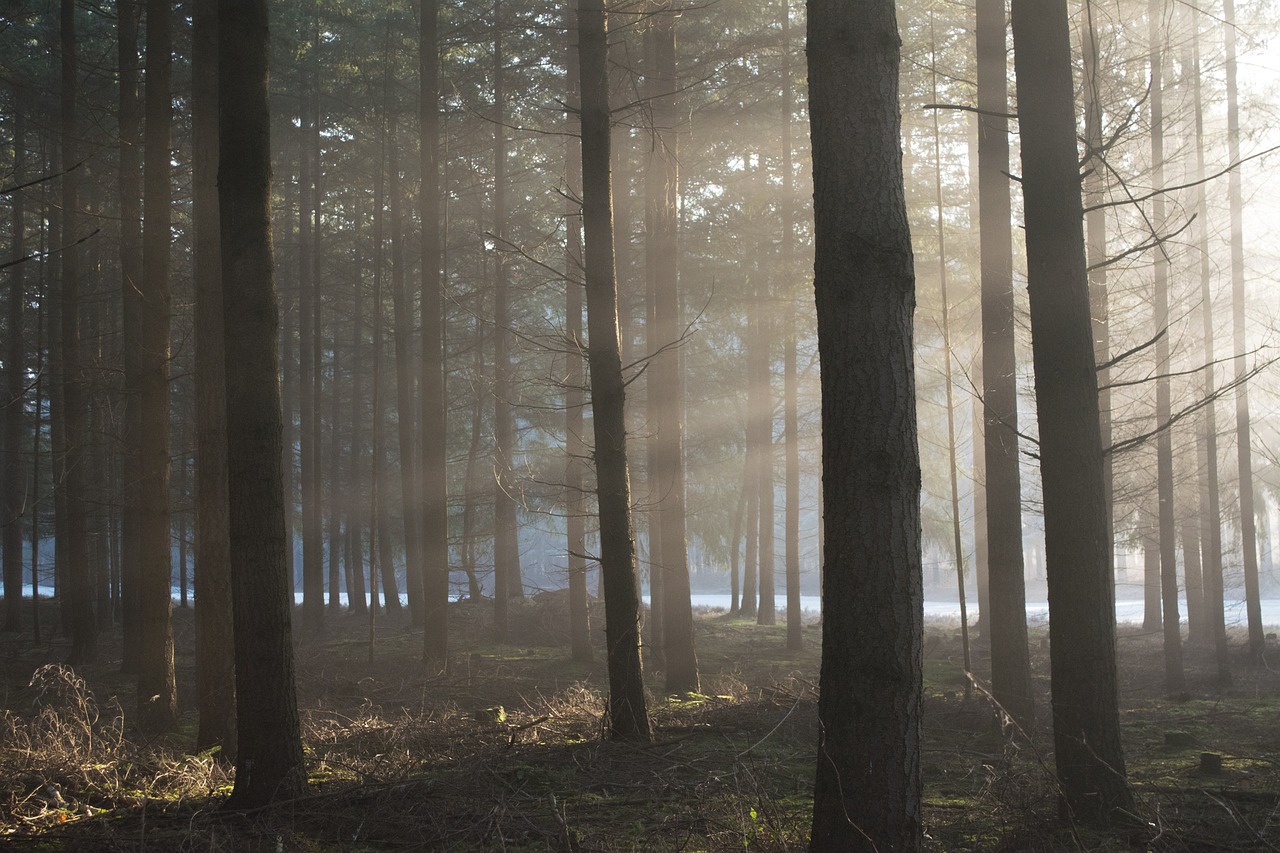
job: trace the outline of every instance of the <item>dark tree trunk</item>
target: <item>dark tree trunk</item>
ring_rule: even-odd
[[[230,531],[238,725],[236,778],[228,808],[251,809],[301,793],[305,780],[295,689],[291,631],[292,594],[285,556],[287,545],[282,489],[282,431],[279,383],[278,307],[273,278],[270,202],[271,182],[267,3],[263,0],[220,0],[219,9],[220,170],[219,177],[223,294]]]
[[[193,102],[192,106],[196,308],[195,313],[196,452],[197,466],[195,588],[196,600],[198,727],[195,748],[198,753],[220,745],[227,756],[234,754],[235,674],[234,641],[231,602],[227,479],[226,400],[224,376],[223,309],[217,178],[218,154],[218,0],[199,0],[193,11]]]
[[[355,219],[356,268],[352,292],[351,368],[349,385],[353,409],[349,436],[350,442],[348,478],[349,487],[355,495],[362,495],[363,447],[362,428],[366,418],[365,391],[367,380],[362,368],[364,290],[364,257],[361,242],[363,213]],[[363,526],[367,517],[363,503],[358,500],[348,511],[347,542],[347,571],[349,598],[349,607],[353,613],[363,615],[368,609],[363,560]]]
[[[1032,696],[1025,610],[1025,576],[1022,537],[1021,481],[1019,468],[1015,338],[1016,325],[1012,270],[1011,205],[1009,182],[1009,134],[1007,84],[1006,16],[1004,0],[977,0],[977,45],[979,118],[979,162],[982,347],[983,367],[985,495],[987,525],[989,620],[993,695],[1001,706],[1024,728],[1030,724],[1034,711]]]
[[[429,670],[444,670],[448,657],[449,541],[446,438],[447,432],[445,309],[440,226],[441,214],[439,148],[440,142],[438,0],[421,0],[419,17],[420,87],[419,113],[421,168],[420,212],[422,227],[421,261],[422,265],[421,302],[422,330],[421,427],[422,443],[421,548],[425,623],[423,656]]]
[[[1065,807],[1078,819],[1090,822],[1108,821],[1117,809],[1132,809],[1119,735],[1110,557],[1099,427],[1097,385],[1083,234],[1066,0],[1013,0],[1013,21],[1032,330],[1044,503],[1046,563],[1050,606],[1051,669],[1056,765]]]
[[[508,599],[523,594],[512,456],[514,452],[514,424],[513,403],[515,384],[513,377],[510,296],[506,259],[509,247],[505,244],[507,224],[507,144],[504,60],[499,14],[500,4],[496,4],[494,44],[494,95],[496,108],[494,158],[494,333],[495,337],[494,396],[495,483],[494,490],[495,634],[500,642],[506,641]]]
[[[821,365],[824,492],[830,514],[826,526],[819,740],[811,850],[916,851],[922,844],[920,754],[923,606],[919,501],[921,476],[917,446],[913,352],[914,271],[903,187],[898,89],[900,44],[893,3],[883,0],[854,9],[836,0],[808,0],[808,57],[815,216],[815,285]]]
[[[3,499],[0,503],[0,523],[3,527],[3,578],[5,605],[4,631],[21,631],[23,568],[22,540],[24,512],[22,504],[25,483],[21,445],[25,394],[23,317],[25,299],[24,263],[18,263],[10,267],[7,324],[8,347],[4,365],[7,393],[4,415],[4,438]],[[18,103],[13,115],[13,163],[11,179],[16,185],[22,183],[25,176],[25,118],[21,95],[15,86],[14,98]],[[11,193],[11,258],[22,258],[25,254],[25,229],[24,225],[25,191],[19,190]]]
[[[140,326],[141,311],[140,290],[142,280],[141,181],[139,154],[141,150],[141,104],[138,92],[139,65],[138,48],[138,29],[142,4],[136,0],[117,0],[117,52],[119,79],[119,159],[120,253],[122,319],[121,344],[124,391],[124,408],[121,442],[122,481],[120,489],[123,506],[121,520],[122,557],[121,562],[122,655],[121,670],[127,673],[137,673],[139,656],[139,625],[138,604],[139,576],[138,525],[140,420],[138,390],[142,336]]]
[[[1247,323],[1246,319],[1241,167],[1235,167],[1229,173],[1233,325],[1236,389],[1236,431],[1239,484],[1240,521],[1250,658],[1256,666],[1264,661],[1265,639],[1261,611],[1253,482],[1250,413],[1247,381]],[[1226,78],[1229,163],[1240,163],[1240,133],[1238,112],[1236,42],[1234,0],[1223,0],[1226,53]]]
[[[1167,333],[1169,309],[1169,260],[1162,245],[1155,250],[1153,302],[1155,345],[1157,456],[1157,488],[1165,689],[1169,693],[1181,692],[1186,684],[1183,672],[1177,574],[1176,570],[1177,538],[1174,499],[1174,475],[1172,441],[1169,337]],[[1149,0],[1148,12],[1151,83],[1150,87],[1152,184],[1158,194],[1164,187],[1163,49],[1161,32],[1162,6],[1160,0]],[[1165,213],[1164,195],[1156,194],[1153,199],[1151,223],[1157,237],[1164,227]]]
[[[652,735],[647,711],[640,656],[640,604],[630,509],[630,487],[627,466],[624,408],[624,386],[620,359],[610,176],[610,112],[608,98],[608,52],[606,6],[602,0],[578,0],[578,19],[582,136],[583,205],[589,363],[600,527],[600,550],[606,612],[606,637],[610,692],[608,703],[609,731],[613,738],[648,740]]]
[[[379,577],[383,590],[384,606],[388,613],[399,613],[402,609],[395,572],[391,541],[387,494],[389,478],[386,443],[386,414],[383,399],[383,364],[385,352],[383,333],[383,279],[385,267],[384,206],[385,158],[388,142],[388,130],[384,125],[375,198],[374,236],[375,247],[374,304],[372,323],[374,360],[372,401],[373,441],[371,515],[371,550],[370,585],[375,594],[372,602],[373,610],[377,609],[376,588]]]
[[[170,730],[176,723],[177,706],[172,625],[172,571],[171,562],[169,372],[170,332],[170,204],[172,97],[171,90],[172,3],[167,0],[148,0],[146,22],[146,118],[144,191],[143,272],[139,295],[141,343],[138,380],[139,434],[139,460],[138,501],[139,615],[138,703],[143,727],[152,733]]]
[[[71,663],[93,662],[97,653],[97,629],[92,603],[92,585],[87,546],[87,508],[84,494],[86,419],[80,319],[80,291],[79,200],[78,145],[80,133],[77,114],[78,80],[74,0],[61,0],[60,9],[61,82],[60,97],[62,187],[61,254],[62,280],[59,323],[60,329],[61,430],[59,478],[63,498],[54,511],[62,518],[62,551],[58,563],[63,566],[65,585],[59,591],[64,597],[64,630],[72,636]]]
[[[781,206],[782,234],[780,261],[787,289],[784,339],[784,430],[785,464],[785,561],[787,648],[794,651],[803,648],[800,579],[800,512],[799,499],[800,475],[798,420],[797,325],[796,299],[791,281],[795,238],[794,232],[792,123],[794,107],[793,102],[790,20],[791,12],[790,0],[784,0],[782,8],[783,69],[782,102],[784,111]]]
[[[319,165],[313,161],[312,139],[318,125],[311,88],[314,81],[309,69],[305,68],[300,73],[299,190],[298,298],[299,318],[299,461],[302,525],[303,628],[309,635],[324,631],[324,582],[322,545],[320,523],[320,486],[316,448],[319,436],[316,402],[317,387],[314,343],[319,332],[315,326],[318,292],[314,278],[315,270],[316,236],[314,232],[314,212],[317,208],[315,171]]]
[[[649,201],[646,268],[651,269],[654,283],[654,318],[659,346],[667,348],[652,359],[649,369],[650,404],[657,441],[652,478],[658,486],[651,499],[659,502],[660,552],[651,552],[651,571],[662,576],[662,645],[668,693],[697,692],[699,683],[690,592],[686,520],[684,446],[684,391],[682,335],[679,300],[677,227],[679,172],[676,54],[675,20],[679,13],[668,0],[664,0],[649,21],[648,37],[652,40],[651,63],[646,69],[650,90],[649,110],[654,127],[646,193]]]
[[[1203,459],[1203,475],[1199,502],[1207,631],[1214,645],[1219,683],[1225,685],[1231,681],[1230,659],[1225,624],[1221,529],[1221,512],[1219,502],[1218,437],[1216,402],[1211,402],[1205,407],[1198,445]],[[1196,146],[1196,210],[1198,223],[1197,238],[1200,260],[1200,293],[1203,327],[1204,360],[1202,397],[1211,401],[1215,398],[1215,336],[1212,291],[1212,264],[1208,244],[1209,234],[1207,201],[1205,185],[1204,118],[1201,85],[1198,16],[1193,24],[1192,48],[1193,54],[1192,80]]]
[[[394,124],[391,131],[389,160],[392,293],[393,302],[399,463],[406,562],[405,580],[408,603],[412,625],[423,625],[421,555],[418,521],[420,514],[417,492],[418,479],[415,464],[416,435],[411,357],[412,335],[412,308],[406,283],[405,237],[402,220],[403,205],[401,175],[398,166],[398,140]]]
[[[584,438],[585,374],[585,349],[583,345],[583,299],[582,212],[579,202],[582,190],[581,123],[575,119],[575,112],[580,106],[580,73],[576,46],[567,43],[566,57],[568,118],[566,124],[566,243],[565,264],[567,363],[565,376],[566,518],[566,541],[570,623],[571,656],[576,661],[591,661],[593,656],[590,640],[585,529],[587,506],[584,490],[584,473],[588,452]],[[572,6],[566,8],[566,31],[573,31]]]

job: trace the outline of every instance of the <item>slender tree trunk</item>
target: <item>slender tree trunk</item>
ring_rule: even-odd
[[[306,781],[296,700],[290,623],[292,600],[286,560],[287,541],[282,490],[282,428],[279,384],[278,305],[273,278],[270,197],[271,184],[267,6],[266,0],[221,0],[219,7],[219,188],[222,255],[231,574],[234,618],[238,728],[235,785],[227,808],[254,809],[276,800],[287,800],[301,793]]]
[[[1096,823],[1110,821],[1116,809],[1132,809],[1119,733],[1110,562],[1098,410],[1097,384],[1083,234],[1066,0],[1013,0],[1012,14],[1020,132],[1032,332],[1044,504],[1046,562],[1050,607],[1051,671],[1056,766],[1065,805],[1078,820]]]
[[[1162,605],[1160,593],[1160,557],[1158,535],[1155,524],[1148,509],[1142,508],[1139,511],[1139,531],[1143,548],[1143,573],[1144,609],[1143,630],[1151,633],[1162,631],[1163,625]]]
[[[898,87],[900,42],[893,3],[883,0],[854,7],[834,0],[808,0],[808,56],[815,220],[815,284],[821,364],[824,490],[832,515],[827,526],[818,754],[811,851],[918,851],[922,843],[920,736],[922,701],[922,588],[919,457],[917,448],[913,351],[914,273],[903,185]]]
[[[31,511],[31,526],[30,531],[31,547],[32,623],[33,642],[38,645],[41,641],[40,578],[40,545],[41,521],[40,514],[41,438],[43,430],[43,396],[44,374],[43,367],[45,307],[47,303],[42,289],[37,307],[37,331],[35,345],[35,382],[34,386],[35,404],[33,419]]]
[[[355,219],[356,269],[352,292],[352,316],[350,388],[353,411],[351,421],[348,479],[349,487],[355,495],[362,496],[363,430],[366,414],[364,390],[367,379],[363,371],[362,351],[364,339],[363,322],[364,298],[364,257],[361,241],[363,214],[359,213]],[[347,538],[349,607],[354,614],[365,615],[368,607],[364,571],[363,526],[367,517],[363,509],[363,504],[358,498],[348,512]]]
[[[140,424],[138,386],[142,349],[140,288],[142,283],[141,188],[140,152],[142,148],[141,127],[141,104],[138,92],[139,65],[138,48],[138,28],[142,4],[136,0],[117,0],[117,51],[119,82],[118,130],[120,137],[118,176],[120,218],[120,256],[122,319],[121,342],[124,391],[124,409],[121,442],[122,469],[121,496],[123,506],[121,522],[122,553],[121,586],[123,640],[121,671],[136,674],[140,655],[138,602],[139,578],[138,524]]]
[[[791,12],[790,0],[782,0],[783,73],[783,140],[781,208],[782,230],[780,262],[787,287],[784,343],[784,406],[785,487],[785,561],[787,649],[795,651],[803,648],[800,579],[800,473],[798,417],[797,316],[795,290],[791,280],[793,274],[794,236],[792,121],[794,109],[793,98],[790,22]]]
[[[944,210],[942,179],[941,148],[937,110],[932,115],[933,125],[936,229],[937,233],[939,284],[944,357],[944,375],[947,422],[949,473],[952,518],[953,550],[957,579],[957,589],[960,617],[962,660],[966,677],[964,692],[966,700],[972,697],[971,675],[972,671],[966,592],[964,554],[961,525],[955,430],[955,410],[951,340]],[[932,13],[930,19],[932,100],[938,104],[936,40]]]
[[[761,625],[776,624],[774,561],[775,555],[775,514],[773,434],[772,353],[772,320],[769,304],[771,297],[769,283],[758,257],[755,294],[756,326],[754,363],[755,367],[752,389],[755,393],[754,418],[756,428],[758,513],[758,596],[757,623]],[[761,153],[757,176],[764,180],[764,157]]]
[[[383,363],[385,353],[383,312],[384,308],[383,279],[385,267],[384,198],[385,165],[389,131],[384,126],[379,161],[378,181],[375,191],[374,239],[375,245],[374,303],[372,324],[374,360],[373,371],[373,440],[371,516],[371,536],[376,542],[376,560],[371,556],[370,587],[376,591],[378,569],[381,573],[384,605],[388,613],[399,613],[402,608],[395,573],[387,500],[389,480],[386,441],[386,414],[382,396],[384,390]],[[375,544],[371,540],[371,555]],[[376,597],[373,603],[376,611]]]
[[[582,185],[581,123],[573,118],[580,105],[580,73],[577,50],[571,43],[566,50],[567,87],[566,156],[566,240],[565,263],[567,361],[565,377],[566,519],[566,543],[569,598],[571,654],[575,661],[590,661],[594,657],[591,649],[585,530],[586,502],[584,490],[584,471],[589,452],[584,438],[585,374],[585,353],[582,318],[583,308],[582,278],[583,274],[581,199]],[[572,6],[566,6],[566,31],[573,29]]]
[[[1183,556],[1184,574],[1187,602],[1188,639],[1194,643],[1204,642],[1208,635],[1205,625],[1203,576],[1202,572],[1198,525],[1189,520],[1183,520],[1179,526]]]
[[[1263,664],[1265,639],[1262,621],[1258,569],[1249,401],[1247,381],[1247,332],[1243,237],[1242,166],[1231,169],[1229,176],[1233,325],[1236,387],[1237,457],[1239,476],[1240,526],[1242,547],[1250,658],[1255,665]],[[1236,43],[1234,0],[1223,0],[1226,53],[1226,78],[1229,163],[1240,163],[1240,134],[1238,110]]]
[[[21,616],[23,573],[22,537],[24,516],[23,497],[25,482],[21,448],[25,391],[23,318],[26,298],[24,276],[25,264],[18,263],[10,267],[7,324],[8,347],[4,365],[7,393],[4,415],[4,469],[3,501],[0,505],[0,523],[3,527],[3,576],[5,607],[5,631],[21,631]],[[26,142],[23,98],[15,85],[14,99],[17,105],[12,118],[14,155],[11,180],[18,185],[25,179]],[[25,257],[25,191],[17,190],[11,194],[11,243],[9,248],[12,258]]]
[[[1213,641],[1219,683],[1226,686],[1231,680],[1229,649],[1225,627],[1224,592],[1222,554],[1218,438],[1216,403],[1214,301],[1212,291],[1212,269],[1208,243],[1209,237],[1207,200],[1205,184],[1204,115],[1202,99],[1198,16],[1194,17],[1192,40],[1193,61],[1192,72],[1193,103],[1196,144],[1196,188],[1197,240],[1200,258],[1200,296],[1203,326],[1204,363],[1202,397],[1211,402],[1205,407],[1198,442],[1203,461],[1200,495],[1200,538],[1204,553],[1202,559],[1207,630]]]
[[[979,171],[982,293],[981,297],[984,417],[983,434],[986,469],[985,495],[987,530],[992,692],[1000,706],[1026,729],[1034,715],[1027,641],[1020,471],[1019,467],[1015,305],[1012,278],[1012,253],[1009,145],[1006,18],[1003,0],[977,0],[977,51],[979,94]]]
[[[640,654],[640,604],[630,509],[631,504],[625,440],[624,391],[619,341],[610,175],[610,112],[608,98],[608,44],[606,10],[604,0],[577,0],[581,94],[583,194],[588,341],[600,529],[601,568],[605,591],[607,655],[610,689],[607,714],[612,738],[646,740],[652,737],[646,705]]]
[[[302,611],[303,629],[310,634],[318,634],[324,630],[324,579],[319,507],[319,474],[314,463],[318,459],[315,449],[319,436],[316,402],[316,368],[314,356],[314,343],[319,332],[315,326],[318,292],[314,278],[315,270],[316,236],[313,229],[316,207],[316,168],[311,141],[318,125],[318,117],[313,111],[314,102],[310,89],[314,81],[308,68],[300,71],[299,188],[298,298],[299,322],[299,440],[302,511],[303,602]]]
[[[144,728],[152,733],[170,730],[176,723],[177,705],[171,613],[172,597],[170,486],[169,354],[170,350],[170,245],[172,95],[171,90],[172,4],[166,0],[148,0],[146,22],[147,58],[143,257],[140,303],[141,345],[138,388],[139,426],[138,534],[139,580],[139,641],[138,692],[139,710]]]
[[[514,425],[513,402],[515,387],[513,376],[510,295],[506,262],[507,196],[507,142],[504,59],[499,3],[495,7],[494,60],[495,136],[494,159],[494,230],[495,246],[494,303],[495,347],[494,380],[495,411],[494,546],[495,574],[495,633],[500,642],[506,641],[508,598],[521,596],[523,587],[521,574],[514,478],[512,459],[514,451]]]
[[[339,475],[342,470],[340,424],[341,410],[340,389],[341,365],[336,324],[333,333],[333,354],[330,360],[331,369],[329,409],[330,413],[329,439],[330,445],[328,488],[328,498],[325,508],[328,514],[328,607],[330,612],[336,614],[340,612],[341,606],[342,569],[341,560],[341,538],[343,522],[343,515],[340,505],[344,489]]]
[[[414,411],[411,347],[412,343],[412,308],[406,284],[405,236],[402,221],[403,206],[401,176],[398,166],[398,141],[393,122],[389,157],[392,288],[393,303],[399,462],[406,561],[405,582],[411,621],[414,626],[423,625],[421,554],[418,520],[420,516],[415,463],[416,429]]]
[[[742,535],[742,528],[747,502],[747,495],[745,487],[739,491],[737,506],[734,516],[733,534],[730,543],[730,593],[731,597],[729,615],[737,615],[741,611],[739,571]]]
[[[87,510],[84,493],[86,416],[80,320],[80,257],[83,249],[76,244],[80,233],[78,158],[79,126],[77,114],[78,81],[75,6],[73,0],[60,0],[61,81],[60,85],[61,155],[62,176],[61,199],[62,283],[60,305],[60,366],[62,439],[59,476],[63,495],[61,506],[55,509],[63,518],[63,551],[59,563],[65,567],[64,627],[72,637],[71,663],[86,663],[95,659],[97,651],[97,628],[92,605],[92,587],[87,544]]]
[[[235,750],[235,670],[229,541],[222,281],[217,179],[218,151],[218,0],[198,0],[193,12],[193,158],[195,253],[193,268],[196,289],[195,354],[197,471],[195,584],[196,602],[198,726],[195,748],[200,753],[218,744],[229,757]]]
[[[1169,259],[1162,244],[1156,250],[1154,260],[1154,289],[1153,296],[1156,372],[1157,480],[1163,639],[1166,692],[1180,692],[1185,684],[1182,662],[1181,633],[1176,565],[1178,531],[1175,517],[1172,437],[1171,408],[1169,334]],[[1153,186],[1158,193],[1164,187],[1163,49],[1161,28],[1162,6],[1161,0],[1148,0],[1148,15],[1151,83],[1150,87],[1152,176]],[[1158,238],[1164,226],[1165,214],[1164,195],[1158,194],[1153,198],[1152,224]]]
[[[424,658],[430,670],[444,670],[448,656],[449,542],[446,435],[447,431],[445,311],[441,242],[440,142],[438,0],[421,0],[419,17],[420,91],[419,110],[421,169],[420,215],[422,226],[422,278],[421,291],[422,339],[421,420],[422,448],[422,565],[425,617]]]

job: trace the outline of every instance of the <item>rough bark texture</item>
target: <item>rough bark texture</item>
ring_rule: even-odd
[[[578,19],[582,136],[583,203],[589,363],[594,432],[601,557],[606,614],[606,638],[610,691],[608,706],[610,736],[614,738],[648,740],[652,735],[646,705],[640,655],[640,604],[630,510],[630,486],[627,468],[623,379],[621,365],[613,243],[610,167],[610,115],[608,97],[608,52],[606,10],[603,0],[578,0]]]
[[[268,101],[268,17],[266,0],[221,0],[219,7],[220,170],[219,178],[224,310],[231,566],[234,609],[238,730],[235,786],[227,808],[251,809],[301,793],[305,780],[296,698],[290,625],[292,597],[285,556],[288,545],[281,485],[282,466],[278,336],[279,314],[274,282],[270,222],[270,121]]]
[[[439,0],[421,0],[419,20],[420,81],[419,110],[421,169],[420,215],[423,230],[421,252],[422,376],[421,380],[422,498],[421,539],[425,629],[424,636],[424,658],[429,669],[442,670],[447,662],[448,638],[449,555],[446,441],[447,425],[444,294],[443,289],[440,224],[439,107],[439,56],[438,33]]]
[[[903,187],[898,90],[900,43],[892,1],[862,3],[857,10],[838,0],[808,0],[808,52],[816,243],[815,282],[822,377],[823,483],[826,510],[819,746],[811,850],[912,851],[922,844],[920,759],[922,590],[919,501],[921,477],[916,437],[912,317],[915,304],[914,272]]]
[[[70,660],[73,664],[94,661],[97,651],[97,627],[92,605],[92,582],[87,549],[87,509],[84,488],[86,420],[80,320],[80,246],[76,245],[79,233],[79,130],[77,112],[77,52],[74,0],[61,0],[60,11],[61,80],[60,84],[62,244],[66,248],[61,252],[62,282],[59,310],[60,366],[56,374],[61,384],[60,417],[62,424],[60,463],[58,470],[62,499],[54,510],[62,518],[61,551],[55,555],[66,583],[58,592],[64,596],[64,628],[72,637]]]
[[[143,268],[140,297],[141,343],[138,397],[140,423],[138,499],[139,619],[138,701],[143,726],[150,732],[166,731],[176,724],[177,708],[172,625],[170,497],[170,428],[169,395],[170,309],[171,105],[172,4],[166,0],[148,0],[146,24],[147,41],[145,106],[146,116],[144,187]]]
[[[1051,668],[1056,766],[1065,806],[1077,819],[1099,823],[1111,819],[1117,809],[1132,808],[1119,734],[1108,530],[1099,433],[1097,385],[1084,246],[1072,84],[1070,42],[1065,0],[1013,0],[1012,14],[1019,113],[1030,301],[1044,503],[1046,560],[1050,613]]]
[[[226,406],[224,373],[223,312],[217,178],[218,151],[217,0],[198,0],[193,12],[193,103],[192,107],[196,307],[195,311],[196,457],[197,467],[195,575],[199,725],[195,748],[198,753],[219,744],[229,756],[234,749],[234,644],[231,603],[227,481]]]
[[[977,58],[979,117],[979,162],[982,346],[983,353],[985,494],[992,691],[998,703],[1022,726],[1031,723],[1033,708],[1027,638],[1019,460],[1015,341],[1016,327],[1012,271],[1011,205],[1009,182],[1009,134],[1007,84],[1006,18],[1004,0],[977,0]]]

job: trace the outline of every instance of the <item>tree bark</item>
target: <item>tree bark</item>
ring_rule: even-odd
[[[194,271],[196,294],[195,324],[196,346],[195,356],[197,469],[195,586],[196,600],[198,727],[195,748],[198,753],[219,745],[228,757],[235,751],[235,660],[230,575],[226,429],[221,258],[217,180],[218,150],[218,0],[199,0],[193,11],[193,95]]]
[[[1034,715],[1027,639],[1020,472],[1019,467],[1015,305],[1012,276],[1011,202],[1009,184],[1009,139],[1007,77],[1006,21],[1004,0],[978,0],[977,10],[979,131],[979,161],[982,347],[984,416],[983,435],[986,470],[985,497],[987,526],[989,619],[993,695],[1000,706],[1026,729]]]
[[[235,786],[226,807],[247,810],[300,794],[305,782],[295,688],[291,634],[292,597],[285,556],[287,545],[282,488],[282,430],[279,382],[278,307],[273,278],[270,199],[271,177],[268,83],[268,17],[266,0],[221,0],[219,7],[219,184],[223,293],[231,574],[236,645],[237,755]]]
[[[646,704],[640,653],[640,604],[630,509],[630,487],[627,466],[624,407],[625,396],[619,342],[610,174],[610,113],[608,97],[608,59],[607,14],[604,0],[578,0],[578,18],[582,136],[583,208],[589,363],[600,527],[601,568],[605,595],[607,656],[610,688],[608,711],[610,736],[619,739],[649,740],[652,736]]]
[[[922,843],[920,732],[922,701],[922,577],[919,503],[921,476],[917,449],[912,319],[915,305],[915,281],[903,185],[898,88],[901,45],[892,1],[865,3],[856,10],[839,0],[808,0],[808,55],[815,222],[815,285],[821,365],[824,490],[827,508],[818,758],[811,851],[918,850]]]
[[[1065,806],[1080,821],[1099,823],[1109,821],[1118,809],[1132,809],[1119,733],[1108,532],[1099,427],[1097,385],[1084,245],[1071,70],[1070,38],[1065,0],[1013,0],[1012,12],[1021,148],[1030,300],[1044,504],[1046,562],[1050,607],[1051,674],[1057,771]]]
[[[7,394],[4,417],[4,469],[3,500],[0,504],[0,523],[3,527],[3,576],[5,607],[5,631],[21,631],[23,570],[22,538],[25,513],[22,505],[25,480],[21,449],[25,390],[23,318],[25,299],[24,263],[17,263],[10,268],[7,320],[8,347],[4,366]],[[13,165],[11,178],[16,185],[25,179],[26,143],[23,97],[15,85],[15,108],[13,116]],[[12,258],[25,257],[25,191],[19,190],[11,193],[11,243],[9,248]]]
[[[803,647],[800,577],[800,472],[798,418],[797,329],[797,299],[792,281],[795,236],[794,231],[792,122],[794,113],[790,23],[791,11],[790,0],[782,0],[783,69],[782,100],[784,113],[783,122],[782,186],[780,208],[782,231],[780,262],[787,288],[784,336],[784,368],[785,520],[786,649],[796,651]]]
[[[177,706],[172,625],[172,577],[170,497],[170,285],[171,129],[172,3],[167,0],[148,0],[146,22],[146,117],[144,183],[143,268],[139,297],[141,342],[138,383],[139,426],[138,535],[139,578],[138,601],[139,632],[138,701],[143,728],[152,733],[167,731],[176,725]]]

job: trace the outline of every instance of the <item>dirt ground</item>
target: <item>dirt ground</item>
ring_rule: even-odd
[[[422,637],[390,617],[375,623],[373,647],[367,618],[330,614],[327,635],[296,642],[300,702],[310,780],[307,796],[260,812],[236,815],[219,812],[231,779],[219,755],[190,755],[194,735],[193,622],[189,609],[174,613],[182,721],[179,731],[149,742],[135,732],[132,679],[119,673],[119,630],[106,630],[98,663],[70,671],[58,665],[69,649],[63,638],[35,646],[28,634],[0,634],[0,849],[53,851],[176,850],[348,851],[449,850],[803,850],[812,806],[819,626],[807,625],[804,652],[785,652],[783,626],[763,627],[716,612],[699,614],[696,629],[703,688],[697,695],[664,696],[660,661],[647,661],[656,739],[651,745],[614,744],[601,739],[605,665],[569,661],[563,596],[547,594],[513,607],[511,645],[492,644],[487,606],[460,602],[451,611],[451,667],[448,675],[426,678],[420,666]],[[1163,695],[1160,637],[1122,628],[1120,640],[1122,723],[1128,769],[1139,806],[1123,833],[1101,834],[1060,819],[1052,772],[1047,639],[1042,628],[1031,631],[1039,702],[1036,728],[1026,738],[1001,729],[985,695],[986,655],[975,640],[976,691],[966,699],[958,625],[933,622],[926,631],[924,749],[926,849],[933,851],[1262,851],[1280,847],[1280,673],[1246,666],[1237,636],[1234,682],[1220,689],[1209,650],[1186,646],[1187,691],[1175,697]],[[1220,771],[1201,770],[1202,752],[1220,758]]]

